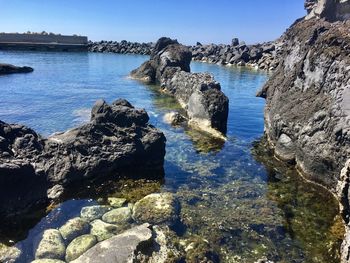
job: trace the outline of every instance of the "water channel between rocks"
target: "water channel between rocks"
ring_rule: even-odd
[[[26,260],[33,259],[33,249],[41,232],[46,229],[61,227],[68,219],[78,216],[82,207],[95,204],[99,199],[111,196],[124,197],[133,202],[152,192],[167,191],[174,192],[181,201],[181,218],[184,226],[176,230],[181,238],[198,237],[206,239],[214,251],[220,255],[222,262],[251,262],[264,256],[279,262],[337,262],[342,232],[336,201],[331,194],[302,180],[293,168],[275,161],[264,145],[263,136],[264,123],[263,118],[264,100],[255,97],[256,91],[264,84],[269,76],[263,72],[199,63],[191,63],[192,72],[211,72],[221,84],[223,92],[229,97],[230,102],[227,141],[223,143],[195,130],[173,127],[163,122],[164,113],[181,108],[171,97],[157,92],[157,87],[147,86],[128,78],[128,73],[146,60],[147,56],[83,53],[0,52],[0,60],[11,64],[32,66],[35,70],[32,74],[0,76],[0,121],[25,124],[45,136],[76,126],[88,120],[91,107],[97,99],[102,98],[109,102],[119,98],[126,98],[136,107],[145,108],[150,116],[150,122],[165,133],[167,140],[165,168],[165,177],[162,182],[139,180],[109,181],[100,186],[85,185],[90,191],[72,194],[66,201],[46,213],[36,211],[12,228],[0,226],[0,243],[14,244],[22,249]]]

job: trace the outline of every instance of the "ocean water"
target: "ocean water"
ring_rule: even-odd
[[[107,182],[98,186],[91,186],[93,191],[73,194],[52,210],[35,212],[13,228],[0,228],[0,240],[7,244],[14,244],[22,249],[24,261],[32,259],[38,235],[46,228],[59,227],[70,218],[77,216],[83,206],[96,203],[100,197],[113,196],[125,196],[131,199],[156,191],[172,191],[179,197],[181,204],[181,215],[183,226],[176,229],[181,238],[199,238],[207,240],[211,251],[217,255],[221,262],[251,262],[266,257],[277,262],[337,262],[342,232],[336,201],[331,194],[316,186],[303,181],[292,167],[276,161],[265,146],[263,137],[264,123],[263,118],[264,100],[254,96],[268,78],[268,73],[240,68],[232,68],[200,63],[191,63],[192,72],[211,72],[221,84],[223,91],[230,99],[227,142],[215,139],[202,132],[188,128],[172,127],[163,121],[164,113],[181,108],[174,99],[157,91],[157,87],[145,85],[128,77],[129,72],[148,59],[144,56],[86,53],[0,52],[0,62],[30,66],[35,69],[33,73],[0,76],[0,121],[25,124],[45,136],[74,127],[89,120],[90,110],[96,100],[101,98],[109,102],[119,98],[126,98],[136,107],[145,108],[150,116],[150,122],[164,132],[167,138],[165,177],[162,182],[148,181],[134,182],[129,180],[117,182]]]

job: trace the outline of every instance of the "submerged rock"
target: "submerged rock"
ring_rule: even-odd
[[[44,231],[42,238],[35,253],[35,258],[38,259],[64,259],[66,249],[65,246],[64,241],[59,231],[55,229],[49,229]]]
[[[54,259],[37,259],[35,260],[30,262],[33,263],[65,263],[65,261]]]
[[[24,67],[20,67],[9,64],[1,64],[0,62],[0,75],[10,74],[19,73],[28,73],[33,72],[33,68],[25,66]]]
[[[180,125],[186,121],[186,118],[179,113],[177,112],[168,112],[170,113],[166,113],[163,118],[164,122],[165,122],[174,126]]]
[[[90,230],[90,226],[88,222],[79,217],[71,219],[61,227],[60,226],[59,230],[63,238],[66,242],[70,242],[71,241],[75,238],[81,235],[87,234]]]
[[[97,240],[95,236],[93,235],[83,235],[74,239],[68,246],[66,252],[66,256],[65,258],[67,262],[68,262],[72,261],[76,259],[89,249],[93,247],[93,246],[97,244]]]
[[[102,218],[103,221],[109,223],[113,224],[122,225],[120,226],[126,225],[132,221],[131,213],[131,209],[128,207],[123,207],[115,209],[114,209],[104,214]]]
[[[83,207],[81,210],[80,217],[88,221],[92,221],[96,219],[100,219],[104,214],[111,210],[111,207],[102,205],[94,205],[96,206],[91,206]]]
[[[78,263],[88,263],[97,262],[101,263],[128,262],[139,262],[136,258],[140,250],[152,244],[152,232],[148,224],[143,224],[145,225],[138,226],[126,231],[123,233],[102,242],[93,247],[86,252],[77,259],[71,262]]]
[[[143,223],[147,222],[151,224],[164,224],[171,225],[175,223],[178,219],[179,215],[179,202],[173,194],[169,193],[154,193],[147,196],[135,203],[132,215],[135,221],[139,223]]]
[[[126,202],[127,200],[125,198],[121,198],[109,197],[107,200],[109,205],[115,208],[119,208],[123,206]]]
[[[29,208],[40,201],[47,201],[48,196],[56,198],[68,187],[73,183],[81,180],[98,178],[127,170],[142,170],[146,177],[149,173],[153,177],[163,177],[163,167],[165,151],[165,139],[164,134],[148,123],[149,117],[145,110],[135,108],[125,100],[117,100],[110,105],[101,100],[96,102],[92,110],[90,122],[79,127],[63,133],[56,134],[46,139],[25,126],[0,122],[0,196],[3,201],[0,205],[0,215],[5,217]]]
[[[228,98],[223,94],[219,83],[215,82],[212,76],[208,74],[190,74],[190,65],[192,54],[187,47],[179,44],[176,40],[172,40],[168,38],[160,38],[152,52],[149,62],[148,60],[138,68],[131,72],[132,77],[143,81],[147,83],[159,83],[163,89],[176,98],[187,112],[190,123],[194,124],[199,128],[203,129],[215,135],[219,133],[226,134],[228,111]]]
[[[91,234],[97,237],[98,242],[108,239],[120,232],[121,228],[117,226],[112,224],[106,223],[98,219],[91,222]]]

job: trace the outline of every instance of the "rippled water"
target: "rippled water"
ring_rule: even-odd
[[[228,126],[228,137],[226,142],[218,141],[200,132],[185,128],[174,128],[163,122],[164,113],[180,107],[173,99],[157,92],[157,87],[146,86],[127,77],[129,72],[148,58],[143,56],[106,54],[76,53],[0,52],[0,61],[20,65],[34,66],[35,71],[31,74],[0,76],[0,119],[7,122],[26,124],[44,135],[65,130],[88,120],[91,107],[97,99],[102,98],[110,102],[120,97],[125,98],[137,107],[145,107],[151,118],[151,123],[163,130],[167,138],[167,150],[164,182],[133,181],[107,182],[88,193],[77,193],[47,214],[42,211],[24,219],[15,229],[0,229],[1,239],[8,244],[10,238],[23,249],[29,260],[37,236],[43,229],[60,226],[68,219],[78,215],[81,207],[94,203],[100,197],[111,196],[124,196],[133,201],[148,193],[156,191],[173,191],[180,197],[182,208],[181,217],[186,228],[178,229],[182,237],[203,238],[209,242],[211,250],[220,257],[222,262],[252,262],[265,256],[278,262],[338,262],[339,245],[342,231],[336,202],[332,196],[318,187],[304,182],[293,168],[275,161],[262,141],[264,100],[255,97],[256,92],[268,78],[267,73],[192,62],[192,71],[197,72],[207,71],[212,73],[221,84],[224,92],[230,99],[230,108]]]

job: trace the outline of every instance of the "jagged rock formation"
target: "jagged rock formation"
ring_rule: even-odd
[[[64,188],[75,182],[89,178],[96,178],[139,167],[146,176],[147,170],[156,171],[153,175],[162,175],[162,170],[165,152],[165,137],[160,131],[148,123],[149,117],[143,109],[135,109],[127,100],[118,100],[109,105],[101,100],[96,102],[91,113],[91,122],[63,133],[56,134],[48,138],[44,138],[25,126],[0,122],[0,197],[2,201],[0,207],[1,216],[8,215],[15,211],[24,209],[38,201],[47,199],[47,194],[54,197],[58,197]]]
[[[305,19],[318,18],[324,18],[329,21],[333,22],[338,20],[339,21],[346,20],[350,18],[350,1],[348,0],[306,0],[305,5],[306,11],[307,9],[308,14]]]
[[[281,60],[277,69],[258,95],[265,98],[267,102],[265,113],[265,126],[266,134],[271,146],[274,148],[276,156],[283,160],[294,162],[305,177],[326,187],[338,196],[342,204],[344,218],[347,224],[349,223],[349,173],[344,172],[341,176],[341,171],[350,157],[350,45],[350,21],[334,21],[346,19],[350,13],[342,8],[342,14],[338,13],[338,6],[347,5],[349,1],[307,1],[305,5],[308,10],[309,15],[293,24],[281,38],[283,42]],[[348,233],[342,248],[342,262],[349,262],[349,248]]]
[[[189,123],[209,132],[216,135],[221,136],[221,133],[226,133],[226,129],[228,113],[228,99],[221,91],[220,84],[215,81],[213,77],[207,73],[195,74],[190,72],[190,64],[192,55],[188,48],[179,44],[176,40],[172,40],[168,38],[160,38],[151,54],[150,60],[141,65],[138,69],[132,71],[130,76],[150,84],[155,83],[160,84],[163,90],[173,95],[187,112],[189,119]]]
[[[0,75],[12,74],[17,73],[28,73],[33,72],[33,68],[25,66],[24,67],[20,67],[9,64],[1,64],[0,62]]]

